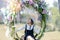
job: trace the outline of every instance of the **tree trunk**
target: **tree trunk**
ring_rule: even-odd
[[[59,14],[60,12],[60,0],[58,0],[59,10]]]
[[[41,35],[37,38],[40,39],[41,39],[41,38],[43,35],[45,31],[46,25],[46,15],[44,14],[42,14],[42,18],[41,25],[42,29],[41,27],[41,31],[39,35]]]

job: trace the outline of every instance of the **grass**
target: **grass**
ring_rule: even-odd
[[[60,32],[56,31],[54,32],[48,32],[44,33],[44,36],[40,39],[43,40],[60,40]],[[6,29],[6,25],[1,24],[0,27],[0,40],[11,40],[5,36]],[[24,31],[23,30],[18,32],[19,37],[21,37],[23,35]],[[23,26],[24,24],[19,25],[21,24],[17,24],[16,27],[18,28]]]

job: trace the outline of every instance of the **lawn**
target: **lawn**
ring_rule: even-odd
[[[44,36],[40,39],[43,40],[60,40],[60,32],[56,31],[52,32],[48,32],[44,33]],[[6,26],[2,24],[1,26],[0,24],[0,40],[11,40],[5,36],[6,28]],[[22,34],[23,36],[23,31],[19,31],[18,34],[20,38]],[[19,25],[21,24],[17,24],[16,26],[17,28],[23,26],[24,24]]]

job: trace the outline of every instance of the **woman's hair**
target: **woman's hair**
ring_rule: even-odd
[[[33,25],[34,23],[33,19],[29,19],[31,20],[31,24]]]

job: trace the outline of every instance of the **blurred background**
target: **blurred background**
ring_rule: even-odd
[[[45,33],[44,33],[44,36],[41,38],[41,40],[60,40],[60,0],[42,0],[46,2],[48,7],[48,18],[47,18],[47,21],[46,24],[48,25],[46,26]],[[37,11],[31,8],[30,9],[25,7],[25,9],[23,8],[24,9],[17,13],[16,18],[15,18],[15,26],[16,26],[16,28],[22,27],[21,26],[24,26],[24,24],[26,23],[27,20],[26,20],[28,17],[31,17],[33,19],[36,25],[35,25],[40,27],[40,20],[41,20],[41,15],[38,14],[38,12],[36,12]],[[9,10],[7,9],[10,6],[8,4],[9,4],[9,1],[11,1],[11,0],[0,0],[0,40],[9,40],[9,38],[6,37],[5,35],[5,32],[6,32],[6,25],[4,23],[5,22],[5,18],[6,16],[9,12],[7,10]],[[23,31],[20,32],[18,32],[18,35],[21,36],[21,34],[23,35],[22,33],[23,33]],[[7,12],[6,11],[7,11]]]

